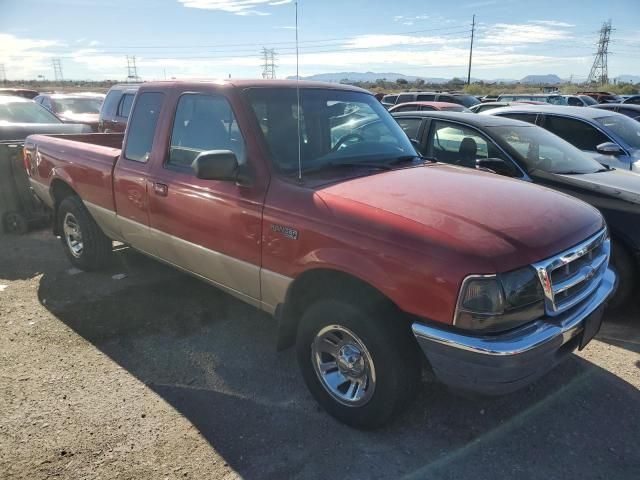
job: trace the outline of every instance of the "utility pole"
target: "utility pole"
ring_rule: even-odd
[[[5,66],[4,64],[0,64],[0,82],[4,83],[2,84],[6,83],[6,73]]]
[[[52,58],[52,64],[54,72],[54,80],[57,82],[62,82],[64,81],[62,69],[62,63],[60,58]]]
[[[139,82],[139,80],[136,63],[136,56],[127,56],[127,81],[134,82]]]
[[[473,45],[474,41],[475,25],[475,14],[473,15],[472,24],[471,37],[470,46],[469,59],[468,70],[467,85],[470,85],[471,81],[471,69],[472,63]]]
[[[598,43],[598,49],[586,83],[598,83],[601,85],[608,83],[608,48],[610,41],[610,36],[612,31],[611,20],[604,23],[600,31]]]
[[[275,61],[276,55],[274,49],[268,49],[264,46],[261,53],[263,62],[263,66],[262,79],[276,79],[276,68]]]

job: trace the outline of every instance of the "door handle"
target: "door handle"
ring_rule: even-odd
[[[153,184],[153,188],[154,192],[156,195],[166,197],[168,194],[168,185],[161,183],[154,182]]]

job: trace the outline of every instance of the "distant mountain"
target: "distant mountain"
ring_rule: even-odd
[[[519,81],[523,84],[541,84],[554,85],[564,83],[565,81],[561,79],[561,78],[554,74],[549,74],[545,75],[527,75]]]
[[[446,83],[450,79],[442,78],[436,78],[412,76],[398,73],[384,72],[338,72],[334,73],[325,73],[302,77],[301,80],[306,80],[330,82],[337,83],[346,80],[354,82],[374,82],[379,79],[384,79],[388,81],[396,81],[399,79],[403,79],[409,82],[414,82],[419,79],[423,80],[427,83]],[[287,79],[295,79],[295,76],[291,76]]]
[[[615,80],[619,83],[634,83],[632,84],[640,83],[640,76],[636,75],[621,75],[615,78]]]

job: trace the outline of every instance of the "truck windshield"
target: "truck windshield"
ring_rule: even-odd
[[[382,167],[402,159],[416,159],[417,155],[413,145],[400,127],[375,97],[366,93],[328,89],[301,88],[300,93],[300,156],[303,171],[313,171],[343,165],[370,167],[378,165]],[[273,162],[280,173],[289,174],[298,172],[298,114],[296,88],[253,88],[245,91],[271,152]]]
[[[31,101],[18,101],[12,102],[0,103],[0,122],[11,123],[39,123],[48,124],[61,122],[57,117],[41,106]]]
[[[580,174],[593,173],[604,170],[604,167],[589,156],[572,145],[546,130],[536,126],[505,126],[487,127],[501,144],[508,146],[512,153],[526,166],[529,171],[540,170],[551,173],[562,174]]]
[[[631,147],[636,149],[640,149],[640,122],[623,115],[619,114],[610,116],[595,118],[596,121],[618,136]]]

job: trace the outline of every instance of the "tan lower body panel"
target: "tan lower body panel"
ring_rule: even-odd
[[[110,238],[127,243],[143,253],[195,276],[237,297],[244,301],[273,315],[278,304],[284,303],[287,290],[293,279],[262,268],[258,266],[184,240],[177,237],[119,216],[116,213],[90,203],[84,202],[96,222]]]

